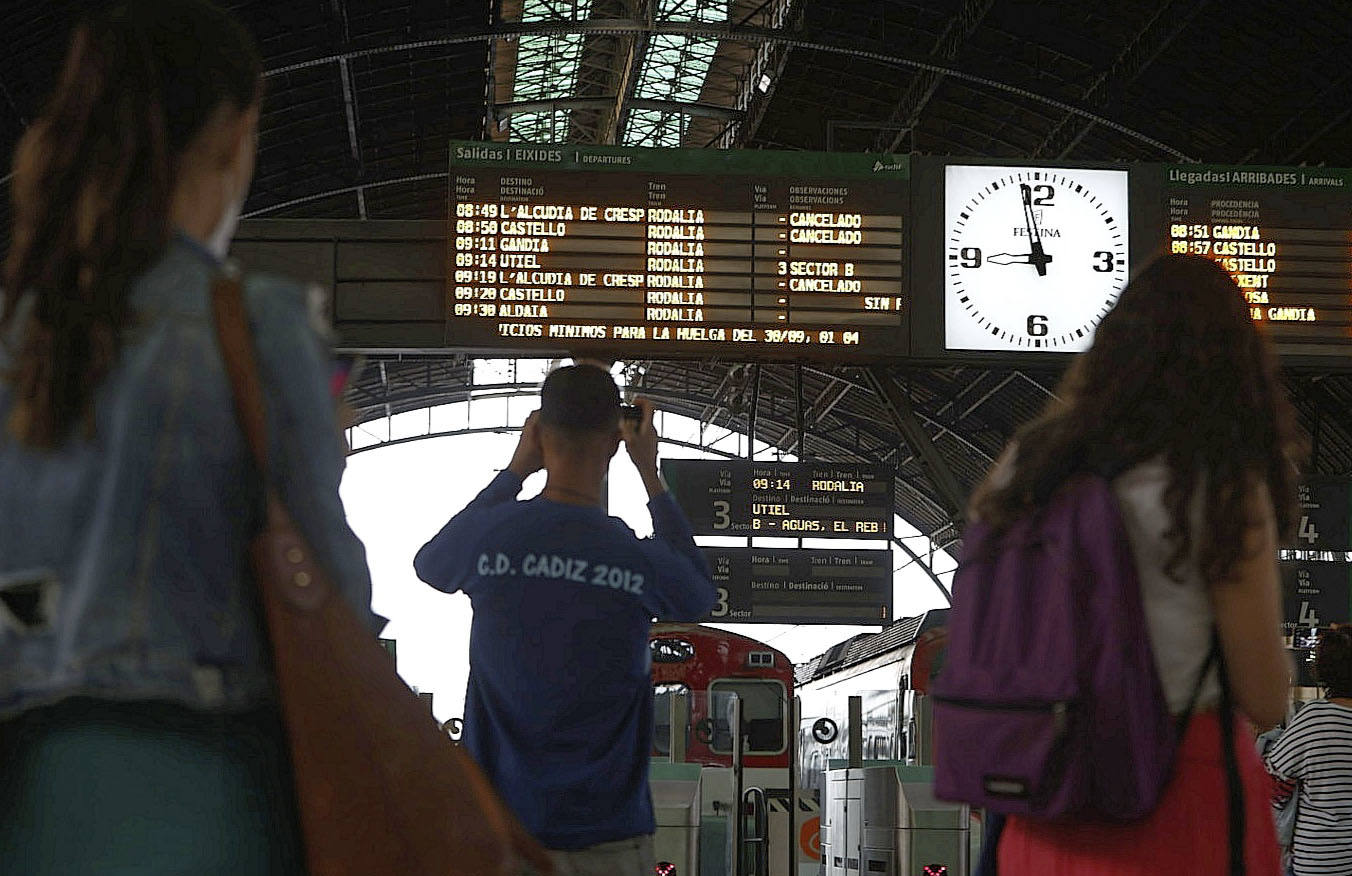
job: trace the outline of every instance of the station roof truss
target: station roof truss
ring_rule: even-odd
[[[1341,5],[1299,0],[1157,0],[1112,4],[1052,0],[1033,4],[996,0],[331,0],[288,3],[227,1],[257,35],[267,67],[258,167],[245,216],[304,219],[446,219],[450,139],[482,139],[721,148],[874,151],[1011,158],[1342,165],[1352,153],[1352,22]],[[1014,430],[1044,406],[1057,382],[1055,373],[980,367],[804,367],[718,362],[634,362],[636,384],[670,410],[733,429],[746,430],[756,398],[755,437],[804,456],[894,463],[898,513],[942,546],[959,536],[960,498],[979,480]],[[40,110],[76,18],[89,4],[69,0],[15,0],[0,7],[7,50],[0,62],[0,149],[6,157]],[[471,390],[470,364],[460,357],[388,356],[372,360],[352,390],[363,423],[459,399]],[[1299,374],[1287,378],[1320,473],[1352,472],[1352,378],[1339,374]],[[0,172],[0,234],[8,241],[9,179]]]

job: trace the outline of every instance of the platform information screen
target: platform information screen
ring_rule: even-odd
[[[705,547],[705,551],[718,592],[718,602],[705,621],[792,624],[831,624],[886,625],[892,619],[893,570],[891,550],[808,551],[781,549]]]
[[[880,155],[560,146],[471,142],[452,142],[447,343],[454,348],[585,351],[598,348],[618,355],[678,357],[716,354],[736,358],[859,360],[896,358],[908,353],[903,227],[909,165],[904,157]]]
[[[878,539],[890,539],[893,527],[893,471],[885,467],[845,463],[787,463],[768,461],[663,459],[661,472],[671,492],[698,535]]]
[[[1296,631],[1350,622],[1352,618],[1352,564],[1336,562],[1298,561],[1282,561],[1280,565],[1282,575],[1284,627],[1287,635],[1294,635]]]
[[[1314,479],[1299,485],[1297,489],[1301,515],[1294,540],[1290,547],[1298,551],[1337,552],[1352,551],[1352,479],[1331,477]]]
[[[1171,165],[1164,168],[1169,251],[1211,257],[1231,273],[1246,297],[1254,321],[1264,324],[1279,350],[1287,354],[1346,357],[1352,337],[1352,171],[1320,168],[1184,165]]]

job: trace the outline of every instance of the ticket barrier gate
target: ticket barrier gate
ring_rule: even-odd
[[[700,872],[701,790],[701,768],[699,764],[676,763],[654,759],[650,764],[650,783],[657,829],[654,841],[656,861],[674,865],[671,871],[680,876],[692,876]]]
[[[871,761],[851,769],[847,761],[832,761],[827,776],[821,839],[824,876],[969,876],[971,855],[970,810],[967,805],[937,801],[933,794],[933,767],[909,765],[894,761]]]
[[[807,863],[800,862],[799,847],[807,841],[801,830],[816,821],[798,814],[800,799],[792,771],[772,768],[748,773],[743,768],[744,734],[732,734],[731,767],[685,763],[686,734],[679,729],[659,735],[659,745],[665,745],[667,756],[650,759],[650,783],[657,825],[654,845],[660,872],[686,876],[799,876],[807,866],[817,876],[817,858],[805,852]],[[699,728],[689,727],[688,698],[682,693],[670,697],[668,728],[686,728],[696,734]],[[742,727],[740,698],[734,695],[728,700],[727,727]],[[792,720],[797,721],[796,700]],[[815,811],[803,805],[802,812]],[[780,786],[787,779],[788,789]]]

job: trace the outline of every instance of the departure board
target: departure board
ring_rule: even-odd
[[[623,148],[452,142],[447,345],[468,350],[605,351],[621,357],[711,355],[777,359],[875,360],[905,356],[908,346],[902,217],[907,195],[908,162],[891,155]]]
[[[891,550],[802,551],[798,549],[704,548],[718,592],[718,602],[704,621],[753,623],[881,625],[892,621],[893,570]]]
[[[662,473],[675,500],[687,516],[696,534],[711,535],[872,539],[889,539],[893,531],[893,471],[885,467],[842,463],[789,463],[740,460],[670,460],[662,460]]]
[[[1289,354],[1347,356],[1347,346],[1352,340],[1352,171],[1321,168],[1279,168],[1248,166],[1173,165],[1165,167],[1164,195],[1167,200],[1169,252],[1209,256],[1227,269],[1245,294],[1253,320],[1264,325],[1281,352]]]

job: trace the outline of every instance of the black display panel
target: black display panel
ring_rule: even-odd
[[[908,304],[904,281],[903,223],[909,167],[905,157],[860,154],[622,148],[452,142],[447,345],[468,350],[606,351],[622,357],[715,355],[738,358],[860,360],[896,359],[908,354]]]
[[[1352,618],[1352,564],[1333,562],[1282,561],[1280,565],[1283,591],[1283,621],[1286,635],[1292,635],[1298,630],[1307,630],[1313,627],[1325,627],[1337,623],[1348,623]]]
[[[1302,551],[1324,551],[1341,552],[1352,551],[1352,481],[1342,478],[1320,478],[1298,486],[1298,493],[1301,516],[1292,548]]]
[[[1314,671],[1314,651],[1309,649],[1287,649],[1295,669],[1295,677],[1292,685],[1299,687],[1316,687],[1318,683]]]
[[[671,460],[662,460],[662,474],[672,494],[698,535],[889,539],[893,530],[893,471],[885,467],[840,463],[791,463],[738,460]]]
[[[838,551],[744,548],[704,548],[718,591],[718,603],[704,621],[794,624],[842,624],[881,625],[892,621],[893,572],[891,551]]]
[[[1352,337],[1352,171],[1338,169],[1192,165],[1173,165],[1163,168],[1169,251],[1211,257],[1230,272],[1247,297],[1252,318],[1264,326],[1282,354],[1345,357]]]

